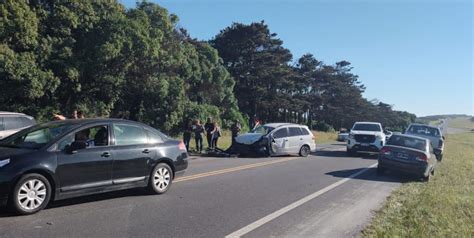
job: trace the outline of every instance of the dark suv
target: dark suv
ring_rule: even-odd
[[[131,121],[116,119],[85,119],[83,120],[70,120],[50,122],[33,126],[12,135],[0,141],[0,199],[3,203],[8,202],[10,208],[20,214],[31,214],[39,211],[45,207],[50,200],[57,200],[84,195],[138,187],[147,187],[150,192],[157,194],[165,193],[170,187],[173,179],[177,173],[184,172],[188,165],[187,158],[187,152],[183,142],[171,139],[162,133],[146,125]]]

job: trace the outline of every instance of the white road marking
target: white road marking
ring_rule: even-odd
[[[226,236],[228,238],[240,237],[247,234],[252,231],[269,222],[288,212],[321,195],[339,186],[353,178],[365,172],[371,168],[377,166],[377,162],[364,169],[328,186],[295,202],[272,213],[244,227]]]

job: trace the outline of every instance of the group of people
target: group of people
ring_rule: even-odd
[[[190,144],[192,135],[194,134],[195,141],[196,145],[196,150],[198,153],[202,153],[203,147],[203,134],[206,138],[209,151],[217,149],[218,140],[222,135],[222,131],[217,121],[212,119],[213,118],[208,118],[206,124],[202,125],[199,120],[189,121],[185,123],[183,136],[183,140],[186,146],[186,149],[189,151]],[[235,138],[241,130],[241,126],[240,122],[236,121],[232,126],[231,130],[232,132],[232,141],[234,144]]]
[[[85,117],[84,112],[82,111],[74,110],[72,114],[70,119],[84,119]],[[63,115],[59,114],[57,114],[53,113],[53,120],[64,120],[69,119]]]

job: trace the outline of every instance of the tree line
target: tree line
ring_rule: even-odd
[[[235,23],[220,31],[211,41],[202,41],[191,37],[185,29],[178,27],[178,17],[157,4],[145,2],[137,3],[136,7],[128,9],[116,1],[3,0],[0,4],[0,109],[23,112],[36,117],[38,121],[50,120],[52,113],[70,114],[75,110],[82,110],[90,117],[115,117],[141,121],[162,130],[173,133],[179,131],[187,119],[204,119],[210,116],[220,119],[224,128],[230,126],[233,121],[239,120],[246,128],[255,117],[265,122],[283,121],[307,124],[317,129],[350,127],[354,121],[366,120],[377,121],[395,129],[401,129],[417,117],[413,114],[393,110],[391,105],[376,101],[369,101],[362,96],[365,87],[355,75],[349,62],[343,60],[329,66],[308,53],[295,60],[290,51],[283,46],[283,42],[263,21],[249,24]]]

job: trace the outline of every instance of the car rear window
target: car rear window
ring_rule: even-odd
[[[405,147],[425,151],[426,149],[426,140],[410,137],[395,135],[393,135],[389,140],[386,145],[391,145]]]
[[[409,133],[414,134],[429,136],[435,137],[440,136],[440,132],[439,129],[431,127],[420,125],[412,125],[408,130]]]
[[[300,127],[301,134],[304,135],[310,135],[310,132],[308,131],[309,130],[303,127]]]

